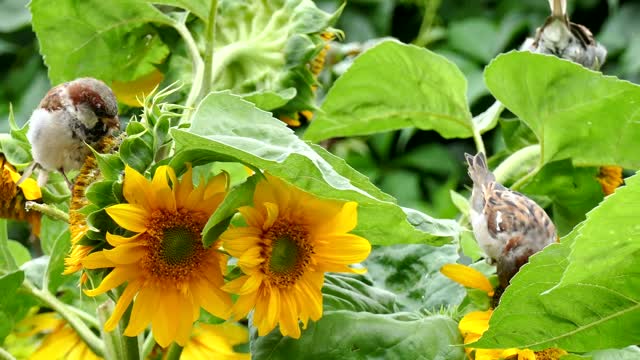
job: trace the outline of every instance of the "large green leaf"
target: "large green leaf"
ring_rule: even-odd
[[[637,216],[640,202],[640,175],[627,179],[627,186],[620,188],[600,205],[587,215],[587,219],[565,238],[561,244],[554,244],[530,259],[530,264],[523,267],[507,289],[490,322],[490,328],[478,345],[484,347],[525,347],[535,349],[558,347],[571,351],[581,352],[611,348],[617,348],[640,343],[640,333],[637,325],[640,321],[640,282],[637,275],[640,267],[640,234]]]
[[[398,303],[406,310],[417,310],[423,308],[434,310],[446,305],[458,306],[465,296],[465,292],[463,288],[443,276],[440,272],[440,268],[447,263],[455,263],[458,258],[458,247],[454,245],[446,245],[439,247],[417,244],[384,246],[374,248],[368,259],[364,263],[368,270],[368,274],[372,277],[375,285],[381,288],[389,290],[398,295]]]
[[[108,2],[96,0],[77,1],[71,0],[33,0],[30,5],[33,18],[33,28],[38,37],[41,52],[49,69],[49,78],[55,84],[82,76],[90,76],[98,78],[109,83],[114,80],[131,81],[148,74],[155,69],[155,65],[161,63],[168,54],[169,50],[150,23],[170,25],[173,21],[147,2],[139,0],[117,0]]]
[[[465,137],[472,136],[471,114],[467,106],[466,92],[467,84],[463,75],[455,65],[445,58],[422,48],[393,41],[385,41],[368,50],[357,58],[349,69],[331,87],[319,112],[304,135],[307,140],[318,141],[333,137],[363,135],[409,127],[438,131],[444,138]]]
[[[599,169],[586,167],[574,168],[569,159],[555,161],[547,164],[525,185],[519,190],[524,193],[547,197],[551,202],[551,207],[553,211],[553,220],[561,236],[567,234],[577,224],[585,219],[585,214],[597,205],[603,198],[603,193],[601,187],[596,178]]]
[[[190,131],[175,129],[171,131],[177,144],[178,153],[172,160],[172,164],[182,164],[186,162],[200,163],[208,161],[239,161],[267,171],[307,191],[324,198],[358,201],[358,225],[354,232],[365,237],[373,244],[418,243],[441,244],[448,241],[442,237],[457,235],[458,227],[455,221],[434,219],[414,210],[400,208],[393,198],[377,189],[365,176],[352,169],[341,159],[329,153],[321,147],[309,144],[301,140],[280,121],[271,117],[269,113],[259,110],[252,104],[227,92],[209,94],[194,112]]]
[[[577,64],[551,56],[522,52],[512,52],[498,57],[490,63],[485,72],[486,83],[492,94],[531,128],[541,143],[543,163],[570,157],[574,164],[582,166],[615,165],[631,168],[640,168],[640,141],[640,125],[637,101],[640,96],[640,86],[587,69]]]
[[[323,295],[323,307],[324,311],[328,311],[347,310],[357,312],[367,312],[377,314],[389,314],[397,311],[397,297],[392,293],[383,289],[373,286],[374,285],[367,277],[360,275],[330,273],[325,275],[325,282],[322,289]]]
[[[457,323],[450,318],[438,315],[426,317],[411,313],[381,314],[373,314],[365,312],[334,311],[326,313],[318,322],[310,323],[300,339],[284,338],[276,331],[259,338],[252,334],[251,352],[253,359],[369,359],[414,359],[429,360],[436,359],[461,360],[465,358],[463,348],[457,345],[461,343],[461,338],[457,328]]]

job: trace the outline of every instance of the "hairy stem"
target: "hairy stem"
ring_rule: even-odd
[[[441,4],[441,0],[425,0],[424,12],[422,20],[417,37],[411,42],[415,45],[422,47],[426,46],[432,39],[429,39],[430,31],[433,25],[436,13]]]
[[[478,153],[481,152],[485,154],[486,156],[486,151],[484,143],[481,135],[479,129],[475,126],[474,125],[472,129],[473,133],[473,137],[476,148]]]
[[[55,220],[61,220],[69,223],[69,214],[51,205],[38,203],[34,201],[27,201],[25,204],[25,209],[28,211],[34,210],[39,212]]]
[[[494,174],[498,182],[505,183],[517,176],[518,173],[522,173],[522,168],[528,164],[536,163],[536,165],[533,170],[528,172],[525,176],[517,180],[511,187],[512,189],[517,190],[540,170],[539,162],[541,151],[540,145],[536,144],[521,149],[512,154],[506,159],[495,169]]]
[[[22,286],[33,295],[62,316],[67,322],[76,332],[94,353],[99,356],[104,356],[105,350],[105,346],[101,339],[96,336],[85,323],[81,321],[79,317],[74,312],[69,310],[69,306],[58,299],[47,290],[41,290],[37,288],[29,281],[25,280]]]
[[[211,90],[212,84],[214,80],[213,75],[213,60],[216,32],[216,19],[218,4],[218,0],[212,0],[206,31],[206,46],[204,60],[204,73],[202,78],[202,82],[200,94],[198,98],[201,99],[205,97]]]
[[[189,55],[192,61],[193,71],[193,76],[191,89],[188,95],[185,105],[186,108],[180,121],[180,123],[189,123],[192,111],[194,106],[201,91],[201,87],[203,82],[204,70],[204,63],[199,51],[196,43],[185,23],[185,19],[173,22],[173,26],[186,43]]]

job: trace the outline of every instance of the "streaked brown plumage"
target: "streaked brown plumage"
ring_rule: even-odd
[[[511,190],[496,182],[495,176],[488,169],[485,154],[479,153],[475,156],[465,154],[469,167],[469,174],[474,183],[471,202],[471,222],[476,239],[491,261],[497,264],[497,272],[500,282],[500,286],[504,289],[520,267],[526,263],[531,255],[541,250],[546,246],[556,241],[557,236],[555,227],[550,218],[540,206],[522,194]]]

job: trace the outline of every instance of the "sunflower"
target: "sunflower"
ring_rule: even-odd
[[[193,188],[191,167],[179,182],[172,168],[165,166],[158,167],[151,182],[127,165],[125,172],[123,194],[129,204],[118,204],[106,208],[106,212],[121,227],[136,234],[128,237],[107,233],[107,242],[114,248],[92,253],[81,262],[86,269],[113,268],[96,289],[84,291],[88,296],[96,296],[127,282],[127,286],[121,295],[111,316],[105,324],[105,331],[113,330],[129,305],[133,301],[132,313],[124,335],[135,336],[144,330],[151,321],[154,338],[160,346],[165,347],[175,340],[182,347],[188,342],[193,323],[199,316],[200,307],[221,318],[228,318],[231,305],[231,297],[220,289],[224,283],[222,274],[226,265],[226,257],[218,251],[217,241],[209,248],[203,248],[201,233],[207,221],[224,198],[228,182],[226,173],[220,174],[207,183],[202,179],[199,187]]]
[[[29,357],[30,360],[46,360],[57,359],[80,360],[97,360],[103,358],[96,356],[72,328],[54,312],[46,312],[24,318],[16,327],[24,330],[15,334],[21,337],[32,336],[41,333],[47,333],[38,348]]]
[[[28,200],[33,201],[42,199],[42,195],[41,190],[36,181],[30,177],[26,179],[18,185],[16,185],[21,176],[9,162],[5,158],[3,154],[0,154],[0,160],[2,164],[0,171],[0,218],[4,218],[29,222],[32,225],[33,233],[39,236],[41,214],[35,211],[28,212],[25,208],[25,202]]]
[[[83,241],[89,230],[86,217],[81,210],[90,203],[86,196],[86,189],[93,183],[103,179],[95,154],[91,153],[85,160],[78,175],[74,181],[69,212],[69,217],[71,241],[71,248],[70,252],[65,259],[65,266],[64,275],[68,275],[76,272],[82,270],[82,260],[94,249],[95,245],[84,244]],[[123,140],[122,136],[118,137],[108,136],[102,138],[96,146],[96,151],[100,153],[112,153],[118,150],[119,146]],[[86,281],[86,274],[83,273],[81,277],[81,284]]]
[[[568,353],[564,350],[552,348],[539,351],[534,351],[527,349],[518,349],[514,348],[506,349],[480,349],[469,347],[465,347],[465,351],[470,359],[481,360],[515,359],[520,360],[556,360]],[[459,264],[446,264],[440,270],[442,274],[456,282],[466,287],[481,290],[487,293],[490,297],[494,296],[494,290],[488,278],[477,270],[467,266]],[[489,309],[485,311],[475,311],[467,314],[459,321],[459,330],[464,339],[464,344],[469,344],[477,341],[488,328],[493,309]]]
[[[223,248],[231,255],[238,258],[238,265],[245,275],[228,283],[223,289],[240,296],[232,309],[235,318],[245,317],[254,307],[253,322],[260,336],[266,335],[279,324],[282,335],[294,338],[300,338],[299,320],[306,326],[309,319],[318,320],[322,315],[322,289],[325,271],[363,273],[365,269],[355,269],[347,266],[365,260],[372,248],[366,239],[349,233],[357,225],[357,203],[322,200],[291,186],[272,176],[266,174],[266,180],[259,183],[256,187],[253,199],[253,207],[241,207],[239,211],[248,226],[242,227],[232,227],[222,234]]]
[[[195,327],[192,335],[189,341],[183,350],[180,359],[183,360],[206,360],[210,359],[225,360],[250,360],[251,357],[249,353],[243,353],[235,352],[233,348],[235,345],[246,344],[249,340],[249,334],[247,328],[238,324],[226,323],[215,325],[201,323]]]
[[[600,183],[604,194],[609,195],[613,193],[615,189],[624,183],[622,171],[623,171],[622,167],[616,166],[601,166],[599,170],[597,177],[598,182]]]

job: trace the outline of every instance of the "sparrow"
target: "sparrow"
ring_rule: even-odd
[[[485,155],[481,152],[476,155],[464,154],[468,165],[468,173],[473,182],[473,187],[470,208],[470,220],[476,240],[487,255],[489,262],[497,264],[497,273],[499,281],[499,289],[504,290],[522,265],[526,264],[530,256],[557,240],[557,235],[555,226],[549,217],[541,207],[533,201],[522,194],[507,188],[497,182],[493,173],[488,169]]]
[[[108,136],[120,128],[117,101],[113,91],[102,81],[89,77],[77,79],[58,85],[50,89],[30,117],[27,137],[32,147],[32,153],[34,161],[24,173],[21,181],[29,177],[34,169],[39,167],[44,170],[39,173],[38,182],[42,187],[46,182],[50,171],[60,171],[69,185],[71,184],[66,174],[70,171],[79,169],[90,152],[89,146],[95,146],[101,138]]]
[[[522,46],[520,50],[528,50],[533,52],[552,55],[578,63],[592,70],[598,70],[605,62],[607,53],[606,48],[595,40],[593,35],[588,28],[582,25],[571,22],[566,12],[566,0],[548,0],[551,10],[551,14],[546,20],[542,27],[538,28],[534,39],[528,38]]]

